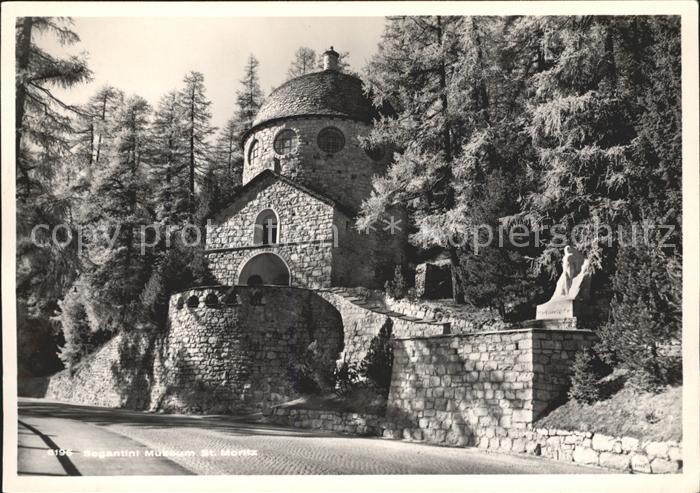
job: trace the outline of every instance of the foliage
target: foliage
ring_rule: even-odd
[[[193,71],[186,75],[183,81],[184,85],[179,94],[178,102],[182,116],[183,134],[185,141],[185,152],[188,169],[188,210],[193,218],[197,207],[196,196],[196,183],[199,176],[205,172],[209,159],[209,152],[208,139],[215,132],[215,128],[210,125],[211,113],[209,108],[211,103],[207,98],[205,93],[204,76],[199,72]]]
[[[398,299],[404,298],[407,294],[408,288],[403,269],[401,265],[396,265],[394,271],[394,275],[392,279],[386,281],[385,286],[385,291],[387,295],[393,298]]]
[[[654,242],[655,238],[649,243],[642,242],[623,247],[619,250],[616,260],[616,270],[613,280],[614,297],[612,301],[610,321],[600,329],[599,349],[607,362],[616,363],[630,371],[630,381],[642,390],[657,390],[674,381],[679,376],[676,370],[677,360],[665,353],[664,347],[675,341],[680,342],[682,321],[681,310],[681,268],[680,257],[673,252],[667,254]]]
[[[310,48],[301,46],[297,49],[294,55],[294,59],[290,65],[287,74],[287,78],[290,79],[296,77],[315,71],[316,67],[316,52]]]
[[[571,386],[568,392],[568,397],[577,401],[589,404],[600,400],[602,394],[599,379],[609,372],[609,369],[602,361],[595,352],[590,349],[584,349],[576,353],[572,366]]]
[[[360,365],[355,361],[350,361],[346,359],[338,363],[334,371],[335,393],[339,396],[345,396],[350,394],[357,386],[360,381]]]
[[[72,133],[74,129],[71,118],[81,110],[64,102],[52,92],[54,88],[69,88],[91,79],[92,75],[83,56],[56,57],[46,52],[36,42],[39,36],[52,36],[65,46],[73,45],[79,41],[78,35],[73,31],[70,19],[50,17],[19,17],[16,22],[15,128],[17,223],[17,271],[16,284],[17,306],[17,341],[31,345],[17,348],[20,354],[32,354],[31,361],[45,361],[46,365],[20,362],[20,370],[37,371],[40,375],[54,368],[56,359],[51,346],[55,343],[50,329],[49,318],[58,307],[57,302],[76,276],[77,256],[75,252],[75,231],[71,218],[73,193],[63,176],[71,170]],[[66,225],[60,236],[61,244],[51,241],[50,231],[61,223]],[[37,225],[46,225],[48,229],[33,230]]]

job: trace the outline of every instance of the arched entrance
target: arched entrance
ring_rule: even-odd
[[[278,285],[289,286],[290,282],[290,273],[286,264],[282,258],[273,253],[266,252],[258,254],[247,261],[240,272],[237,284],[242,285],[259,285],[263,284],[270,285]]]

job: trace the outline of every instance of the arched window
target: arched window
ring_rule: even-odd
[[[258,162],[260,155],[260,148],[258,140],[254,140],[249,149],[248,159],[249,165],[254,165],[258,164]]]
[[[193,295],[187,299],[186,303],[189,308],[195,308],[199,306],[199,299],[197,296]]]
[[[255,225],[254,238],[254,244],[263,245],[269,245],[278,243],[278,231],[279,227],[277,215],[272,209],[268,209],[261,212],[257,217]]]
[[[296,145],[297,139],[296,134],[293,130],[289,129],[285,129],[280,132],[275,139],[274,144],[274,149],[277,154],[285,154],[289,153],[293,150]]]
[[[342,150],[345,144],[345,139],[343,133],[338,129],[334,127],[327,127],[320,131],[317,138],[317,143],[320,149],[325,152],[331,154],[336,153]]]

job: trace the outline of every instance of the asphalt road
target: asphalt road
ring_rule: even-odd
[[[324,432],[287,428],[253,422],[250,418],[236,418],[228,416],[195,416],[169,415],[96,407],[80,406],[37,399],[19,399],[18,475],[171,475],[304,474],[513,474],[600,473],[604,470],[557,462],[535,457],[490,453],[474,448],[450,448],[375,438],[362,438]]]

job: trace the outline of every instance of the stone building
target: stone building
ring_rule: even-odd
[[[244,285],[259,284],[319,288],[338,286],[380,287],[390,276],[397,264],[404,262],[405,228],[386,233],[381,226],[363,233],[355,229],[355,218],[363,201],[370,196],[372,175],[384,173],[391,156],[385,149],[364,149],[359,140],[369,132],[373,120],[380,116],[363,90],[361,80],[338,69],[338,53],[331,49],[324,53],[324,70],[289,80],[272,92],[259,111],[252,127],[243,137],[244,160],[243,188],[238,198],[225,210],[211,220],[207,230],[207,253],[214,276],[223,285]],[[403,217],[397,212],[396,221]]]

